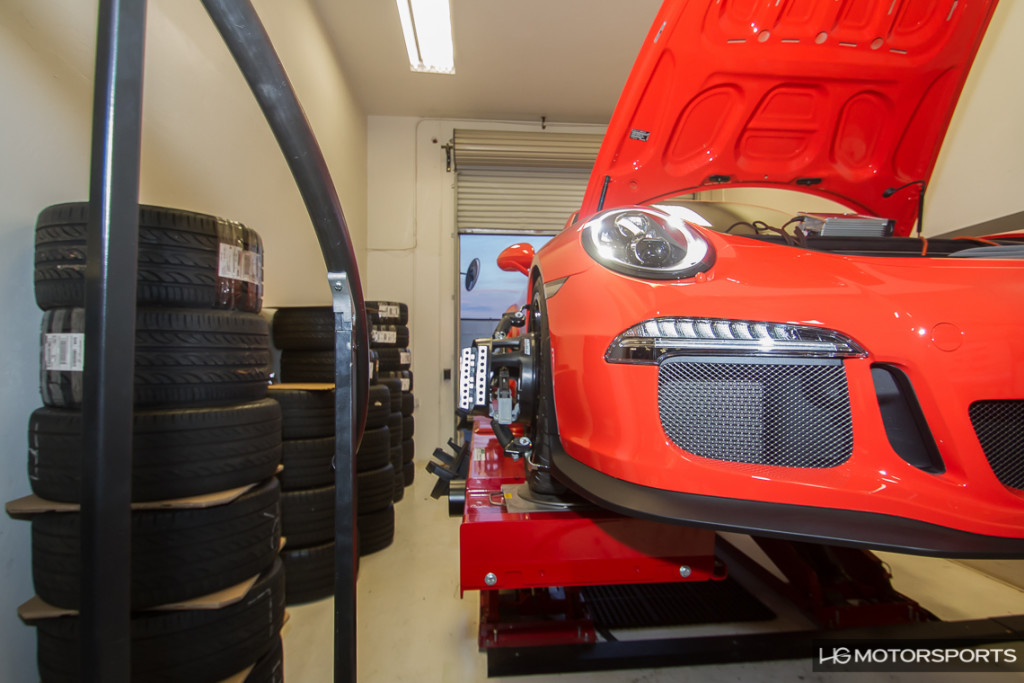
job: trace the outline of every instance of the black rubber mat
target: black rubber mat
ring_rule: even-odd
[[[775,618],[776,614],[734,580],[729,578],[721,581],[712,581],[647,584],[592,586],[580,588],[580,595],[598,629],[621,629],[676,626],[747,621],[766,621]]]

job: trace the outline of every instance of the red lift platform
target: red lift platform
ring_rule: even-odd
[[[945,623],[891,587],[889,571],[878,558],[866,550],[766,539],[752,539],[779,572],[772,572],[712,531],[625,517],[582,501],[572,504],[534,495],[525,486],[523,462],[505,456],[484,417],[475,418],[456,459],[435,451],[446,464],[433,463],[427,468],[446,482],[465,477],[465,488],[452,486],[449,509],[463,512],[460,533],[460,589],[480,591],[479,648],[488,654],[488,676],[500,676],[806,658],[812,657],[814,642],[826,638],[870,639],[925,638],[931,643],[995,642],[1024,639],[1024,616]],[[808,627],[785,630],[755,630],[720,635],[721,627],[706,635],[650,639],[618,638],[633,629],[771,622],[777,614],[730,574],[730,570],[756,585],[756,593],[770,592],[800,613]]]

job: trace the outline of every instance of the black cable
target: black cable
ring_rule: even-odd
[[[736,227],[745,226],[749,227],[757,232],[758,231],[757,227],[753,224],[749,222],[745,221],[739,221],[729,226],[724,232],[729,233]]]

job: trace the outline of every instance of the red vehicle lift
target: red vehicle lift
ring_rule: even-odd
[[[712,531],[626,517],[586,503],[568,504],[533,494],[526,488],[523,462],[505,456],[485,417],[476,417],[454,459],[439,449],[434,454],[445,464],[433,463],[427,469],[440,477],[435,497],[450,485],[450,512],[463,515],[460,533],[460,578],[462,591],[480,590],[479,648],[488,655],[488,676],[500,676],[806,658],[813,654],[813,641],[825,638],[873,639],[926,638],[931,644],[1024,640],[1024,616],[945,623],[891,587],[889,570],[867,550],[758,538],[755,543],[785,577],[785,581]],[[633,628],[771,621],[776,615],[728,573],[733,569],[797,608],[810,628],[640,640],[618,640],[614,632]]]

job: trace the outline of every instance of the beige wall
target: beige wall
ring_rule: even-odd
[[[151,0],[148,12],[141,201],[223,215],[247,223],[260,232],[266,246],[266,306],[330,302],[321,255],[303,205],[285,163],[251,94],[199,2]],[[27,494],[27,425],[30,412],[40,404],[36,361],[41,314],[32,299],[33,227],[37,213],[48,204],[84,199],[88,196],[93,62],[97,0],[3,0],[0,4],[0,216],[0,310],[2,321],[4,359],[0,369],[0,498],[5,501]],[[339,192],[361,261],[365,261],[366,227],[366,119],[349,90],[307,0],[256,0],[255,5],[277,47],[321,144]],[[0,571],[5,585],[0,593],[0,681],[24,683],[37,680],[34,631],[17,620],[16,606],[31,596],[29,523],[0,518]]]
[[[424,459],[451,436],[453,421],[452,384],[441,380],[441,369],[453,367],[455,251],[453,233],[451,178],[445,176],[441,146],[450,139],[451,124],[414,118],[369,116],[368,125],[368,249],[364,291],[368,299],[396,300],[409,304],[416,411],[416,441],[419,460]]]

